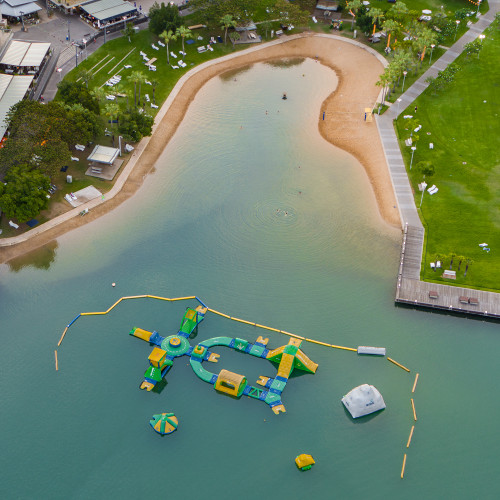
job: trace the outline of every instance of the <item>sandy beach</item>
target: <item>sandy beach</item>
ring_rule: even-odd
[[[153,135],[145,140],[146,144],[138,160],[119,193],[109,200],[92,208],[87,217],[74,217],[53,228],[16,245],[0,247],[0,264],[44,245],[72,229],[88,223],[113,209],[134,194],[140,187],[145,177],[153,168],[158,158],[181,122],[194,96],[207,81],[224,72],[267,60],[302,57],[312,58],[334,70],[339,78],[339,85],[325,101],[318,112],[319,131],[326,140],[353,155],[364,167],[374,190],[380,214],[386,223],[396,226],[400,224],[396,201],[375,121],[369,122],[364,120],[364,110],[375,105],[380,88],[374,85],[383,69],[381,61],[367,50],[341,39],[305,34],[276,44],[265,46],[260,50],[243,51],[233,58],[219,62],[215,61],[210,65],[194,73],[183,85],[172,102],[166,101],[167,111],[158,113],[161,119],[156,125]]]

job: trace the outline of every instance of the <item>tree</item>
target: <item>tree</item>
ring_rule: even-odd
[[[153,100],[153,104],[156,104],[155,99],[155,92],[157,85],[158,87],[159,82],[160,81],[154,78],[151,81],[152,88]]]
[[[417,163],[415,167],[421,172],[424,177],[429,177],[433,176],[435,172],[435,168],[431,161],[421,161]]]
[[[88,89],[88,84],[89,82],[92,78],[93,77],[92,72],[84,69],[78,73],[78,79],[83,81],[87,89]]]
[[[126,24],[125,29],[121,31],[122,35],[128,38],[129,43],[131,43],[131,39],[135,32],[133,23],[130,22]]]
[[[277,0],[275,4],[274,9],[279,15],[279,19],[281,24],[285,26],[290,24],[298,26],[302,26],[307,25],[309,17],[308,12],[302,11],[298,5],[294,3],[290,3],[286,0]]]
[[[220,23],[222,27],[224,30],[224,43],[226,46],[227,42],[227,37],[228,29],[232,27],[232,28],[236,27],[237,24],[232,15],[228,14],[226,14],[220,19]]]
[[[95,87],[94,89],[90,91],[91,96],[98,102],[99,106],[104,102],[108,93],[104,88],[100,87]]]
[[[476,39],[471,42],[465,44],[464,49],[466,53],[466,59],[468,59],[469,55],[473,54],[477,54],[479,59],[479,54],[482,48],[482,44],[480,39]]]
[[[373,33],[375,33],[376,24],[381,22],[380,21],[385,17],[384,15],[384,11],[378,8],[372,8],[368,11],[367,15],[371,18],[373,25]]]
[[[269,21],[265,21],[261,23],[261,27],[265,30],[265,35],[267,41],[268,38],[268,33],[271,29],[272,27],[272,23]]]
[[[393,19],[402,23],[406,20],[409,14],[409,10],[405,3],[401,2],[402,1],[397,1],[386,13],[386,17]]]
[[[117,117],[120,111],[120,107],[116,104],[114,103],[110,103],[105,105],[104,112],[105,114],[110,120],[112,124],[114,118]]]
[[[346,4],[348,9],[352,12],[353,15],[352,20],[351,29],[353,29],[354,21],[356,14],[359,9],[363,7],[362,1],[360,0],[351,0]]]
[[[145,113],[140,113],[134,110],[135,111],[126,112],[120,115],[120,121],[118,127],[119,132],[124,135],[127,140],[138,141],[143,137],[151,134],[153,122],[153,118]]]
[[[84,83],[78,82],[71,82],[64,80],[58,84],[58,92],[56,98],[69,105],[81,103],[86,108],[99,115],[99,104],[86,87]]]
[[[236,41],[240,40],[240,34],[236,31],[232,32],[231,32],[229,36],[232,43],[233,47],[234,48]]]
[[[169,49],[169,43],[170,41],[174,41],[177,39],[177,35],[171,30],[165,30],[158,36],[163,39],[165,43],[167,52],[167,63],[170,64],[169,58],[170,54]]]
[[[176,29],[182,25],[182,20],[177,6],[169,3],[166,5],[162,2],[161,7],[156,1],[149,10],[149,30],[153,33],[159,36],[162,32],[172,30],[174,33]]]
[[[99,136],[103,133],[104,127],[101,117],[88,110],[79,104],[76,104],[71,106],[67,106],[67,120],[70,125],[70,129],[74,135],[72,137],[75,142],[86,144],[90,142],[95,138]]]
[[[176,35],[181,37],[182,41],[182,51],[185,52],[184,47],[184,42],[186,38],[192,38],[192,31],[184,26],[180,26],[176,31]]]
[[[39,214],[41,210],[47,208],[48,204],[47,194],[50,187],[50,180],[47,176],[36,170],[30,170],[26,165],[22,166],[20,165],[11,168],[4,178],[5,183],[0,183],[0,207],[8,218],[15,218],[20,222],[26,222]]]

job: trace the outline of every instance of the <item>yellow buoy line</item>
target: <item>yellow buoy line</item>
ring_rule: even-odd
[[[406,446],[407,450],[409,448],[411,443],[412,439],[414,433],[415,425],[412,425],[410,431]],[[417,418],[415,404],[414,400],[411,396],[410,400],[413,414],[414,422],[416,422]],[[407,454],[405,452],[403,459],[403,463],[401,471],[401,479],[403,479],[405,470]],[[414,383],[412,389],[412,395],[415,391],[419,377],[419,373],[417,373],[415,377]]]

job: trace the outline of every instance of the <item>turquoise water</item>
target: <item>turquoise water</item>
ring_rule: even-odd
[[[325,142],[316,131],[320,105],[335,84],[335,73],[310,60],[283,67],[261,64],[228,77],[212,79],[198,94],[179,130],[138,193],[107,216],[60,238],[56,248],[46,249],[39,267],[17,265],[0,267],[1,363],[2,415],[0,465],[2,498],[141,498],[163,496],[174,498],[396,498],[496,498],[498,418],[499,404],[495,395],[499,325],[393,307],[394,288],[401,232],[387,227],[380,219],[371,188],[361,167],[353,158]],[[146,299],[124,301],[108,315],[80,318],[70,329],[59,352],[59,372],[54,371],[54,349],[65,325],[79,312],[105,310],[121,296],[151,294],[170,297],[197,295],[211,307],[228,314],[324,341],[347,346],[369,345],[386,346],[388,355],[412,369],[410,375],[381,358],[359,357],[354,353],[305,343],[302,350],[319,365],[318,373],[293,376],[282,396],[288,413],[277,416],[263,403],[243,397],[240,401],[218,394],[194,375],[185,358],[177,360],[160,395],[138,390],[147,362],[150,345],[127,335],[134,325],[168,335],[176,332],[186,306],[196,301],[171,303]],[[352,422],[339,398],[362,382],[377,386],[388,406],[380,415]],[[253,339],[266,332],[271,348],[285,344],[288,338],[208,314],[199,329],[197,340],[223,335]],[[220,364],[207,367],[216,372],[223,368],[244,374],[252,384],[261,375],[273,375],[276,369],[266,361],[219,348]],[[162,438],[148,426],[152,414],[174,410],[180,421],[178,432]],[[410,399],[415,372],[421,375],[414,395],[418,418],[410,449],[405,446],[413,420]],[[297,472],[293,460],[299,453],[311,453],[318,463],[310,472]],[[399,478],[404,452],[408,453],[405,480]]]

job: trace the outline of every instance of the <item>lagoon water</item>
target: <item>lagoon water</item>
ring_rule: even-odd
[[[207,498],[211,499],[388,498],[496,498],[497,453],[499,401],[496,392],[500,338],[496,324],[393,307],[394,288],[401,232],[386,226],[378,215],[374,197],[362,167],[353,158],[321,139],[316,128],[322,102],[335,84],[335,73],[308,59],[284,65],[262,64],[210,81],[196,97],[182,125],[138,193],[108,215],[59,239],[57,245],[0,268],[1,365],[0,498]],[[150,299],[126,300],[106,316],[81,317],[70,329],[59,351],[59,372],[54,370],[54,350],[64,326],[79,312],[105,310],[120,297],[140,294],[174,297],[196,295],[218,311],[326,342],[347,346],[370,345],[387,347],[388,355],[412,369],[410,374],[382,359],[305,343],[302,350],[320,366],[316,374],[293,375],[282,396],[288,413],[275,416],[266,404],[247,398],[237,400],[218,394],[194,375],[185,358],[177,359],[160,394],[138,390],[151,347],[127,334],[135,325],[167,335],[176,332],[186,306],[196,306],[196,301],[170,303]],[[208,313],[199,329],[197,340],[223,335],[254,339],[265,333],[272,348],[288,343],[288,338]],[[362,382],[377,386],[388,407],[377,415],[353,422],[339,399]],[[275,369],[269,362],[219,348],[220,364],[206,367],[217,373],[222,367],[246,375],[251,384],[261,375],[274,375]],[[148,426],[152,414],[174,410],[180,421],[178,432],[162,438]],[[414,397],[418,417],[410,449],[405,447],[413,420],[410,399],[415,372],[421,373]],[[317,460],[313,470],[303,473],[295,468],[294,457],[309,452]],[[408,454],[404,481],[399,478],[404,452]],[[284,90],[290,99],[280,100]]]

